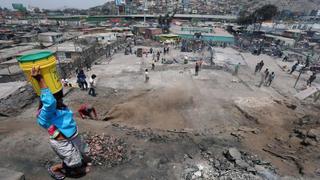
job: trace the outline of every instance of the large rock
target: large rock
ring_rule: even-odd
[[[14,170],[10,170],[5,168],[0,168],[0,179],[3,180],[25,180],[25,178],[24,173],[15,171]]]
[[[226,158],[231,161],[241,160],[241,154],[239,150],[235,148],[229,148],[225,155],[226,155]]]
[[[318,141],[320,141],[320,128],[315,128],[317,129],[310,129],[307,134],[308,137],[313,138],[314,138]]]
[[[310,138],[305,138],[302,143],[303,145],[310,146],[308,145],[316,146],[317,144],[317,143],[314,139]]]

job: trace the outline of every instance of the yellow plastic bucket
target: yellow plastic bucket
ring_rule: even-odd
[[[37,81],[33,78],[31,76],[31,68],[40,66],[40,70],[43,77],[48,87],[53,94],[58,92],[62,89],[62,85],[56,66],[56,59],[52,52],[48,51],[41,51],[41,52],[30,54],[24,55],[18,58],[19,65],[20,67],[23,71],[26,76],[28,81],[31,82],[32,85],[35,91],[38,96],[40,95],[40,88]]]

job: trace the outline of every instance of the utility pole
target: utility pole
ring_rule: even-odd
[[[144,0],[144,10],[143,8],[144,14],[144,25],[146,25],[146,10],[147,12],[146,4],[146,0]]]
[[[299,75],[295,83],[294,88],[295,88],[299,80],[302,73],[306,68],[310,66],[310,61],[309,57],[310,59],[310,55],[311,54],[307,55],[306,64],[303,68],[301,68]]]
[[[305,67],[301,68],[297,79],[294,85],[294,87],[295,89],[298,82],[303,71]]]

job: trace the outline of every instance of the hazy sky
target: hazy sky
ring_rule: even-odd
[[[0,0],[0,6],[2,7],[6,7],[12,9],[12,3],[21,3],[28,7],[28,5],[36,7],[48,9],[52,9],[63,8],[64,6],[69,7],[80,8],[84,9],[98,5],[101,5],[106,2],[111,0]]]

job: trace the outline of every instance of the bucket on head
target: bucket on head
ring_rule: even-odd
[[[27,79],[32,85],[35,91],[38,96],[40,95],[40,88],[37,81],[33,78],[31,76],[31,69],[34,67],[39,67],[40,65],[40,71],[43,78],[51,92],[53,94],[60,91],[62,89],[62,85],[59,74],[58,74],[56,66],[56,59],[52,52],[50,51],[42,51],[40,52],[24,55],[18,58],[19,65],[20,67],[23,71]]]

